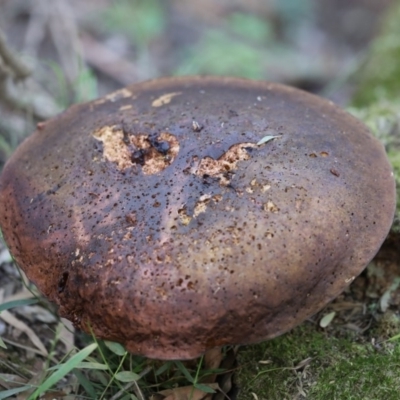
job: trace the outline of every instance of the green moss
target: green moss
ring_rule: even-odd
[[[378,352],[370,343],[362,344],[356,343],[351,335],[338,338],[316,330],[312,324],[304,324],[289,333],[273,340],[257,345],[247,346],[242,349],[239,355],[241,367],[237,375],[238,384],[241,388],[239,400],[254,400],[253,392],[261,399],[275,400],[291,399],[300,393],[306,394],[308,398],[319,400],[344,399],[348,400],[355,399],[398,399],[400,387],[400,376],[397,372],[400,365],[400,345],[382,347]],[[310,356],[311,360],[306,367],[295,368]],[[269,364],[260,364],[268,360]]]
[[[396,183],[397,201],[396,214],[393,226],[392,227],[392,231],[397,234],[400,233],[400,152],[397,151],[393,149],[392,149],[388,151],[388,156],[390,161],[392,165],[395,176]]]
[[[316,385],[310,390],[310,396],[315,399],[345,399],[349,400],[354,399],[388,399],[396,400],[399,398],[400,382],[400,378],[397,373],[400,359],[400,352],[398,346],[392,354],[377,354],[371,351],[368,355],[360,355],[356,353],[347,360],[343,359],[337,363],[324,369],[320,375]]]
[[[385,147],[394,172],[397,190],[397,208],[394,223],[391,231],[397,234],[400,233],[400,92],[399,94],[399,100],[390,102],[383,100],[372,104],[363,108],[350,108],[347,110],[364,122],[370,129],[374,136],[378,138]]]
[[[357,73],[356,83],[357,87],[352,104],[354,108],[350,110],[368,125],[373,133],[384,144],[394,170],[397,187],[397,209],[394,223],[392,229],[393,233],[400,234],[400,113],[400,23],[400,2],[394,2],[383,23],[381,33],[373,43],[364,64]]]
[[[388,309],[383,315],[379,315],[379,323],[373,327],[372,333],[374,337],[381,338],[392,338],[397,336],[400,332],[400,315]]]

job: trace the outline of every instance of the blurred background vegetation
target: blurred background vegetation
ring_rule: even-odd
[[[90,100],[127,84],[164,75],[202,74],[229,75],[288,83],[326,96],[343,105],[349,101],[354,85],[350,77],[364,61],[368,45],[380,29],[382,17],[394,0],[358,0],[349,2],[345,0],[203,0],[194,2],[185,0],[0,0],[0,28],[10,49],[20,55],[31,71],[30,79],[0,78],[0,163],[4,161],[19,141],[33,130],[35,122],[48,118],[73,103]]]

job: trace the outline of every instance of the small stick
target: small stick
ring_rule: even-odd
[[[30,69],[10,50],[7,45],[4,34],[0,30],[0,56],[2,59],[5,66],[7,66],[10,71],[15,79],[20,80],[27,78],[31,73]]]

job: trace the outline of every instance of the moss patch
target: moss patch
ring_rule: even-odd
[[[283,336],[267,342],[242,348],[239,354],[239,359],[241,367],[237,375],[237,380],[241,389],[238,400],[254,400],[254,394],[260,399],[277,400],[299,398],[311,398],[317,400],[348,399],[383,399],[394,400],[399,398],[400,382],[400,347],[398,343],[374,346],[370,343],[356,343],[354,336],[350,334],[334,337],[316,329],[314,325],[306,323]]]
[[[388,156],[390,161],[392,165],[395,176],[396,184],[397,199],[397,203],[396,214],[394,223],[392,227],[392,231],[398,235],[400,232],[400,150],[393,148],[388,148]],[[400,132],[399,135],[400,138]]]
[[[400,232],[400,91],[399,93],[399,100],[390,102],[382,100],[378,102],[362,108],[349,108],[348,111],[364,122],[370,129],[374,136],[378,138],[384,145],[390,161],[392,165],[395,176],[397,191],[397,208],[394,223],[391,230],[398,235]]]
[[[400,104],[400,2],[395,2],[389,10],[387,17],[382,26],[381,33],[375,40],[363,65],[357,72],[355,81],[357,87],[352,104],[353,108],[349,110],[366,123],[376,137],[382,141],[387,151],[394,170],[397,186],[397,208],[395,222],[391,231],[396,234],[400,234]]]

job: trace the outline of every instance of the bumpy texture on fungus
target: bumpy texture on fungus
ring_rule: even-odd
[[[391,226],[395,205],[395,187],[391,169],[383,148],[361,123],[329,102],[295,89],[276,84],[226,78],[194,78],[161,79],[134,85],[96,101],[74,106],[43,125],[19,147],[4,169],[0,183],[0,221],[6,241],[19,265],[46,296],[59,305],[60,314],[85,331],[91,330],[100,337],[121,342],[132,352],[160,359],[194,358],[209,348],[226,344],[258,342],[285,332],[316,312],[337,295],[357,276],[376,253]],[[266,135],[276,137],[257,146]]]

